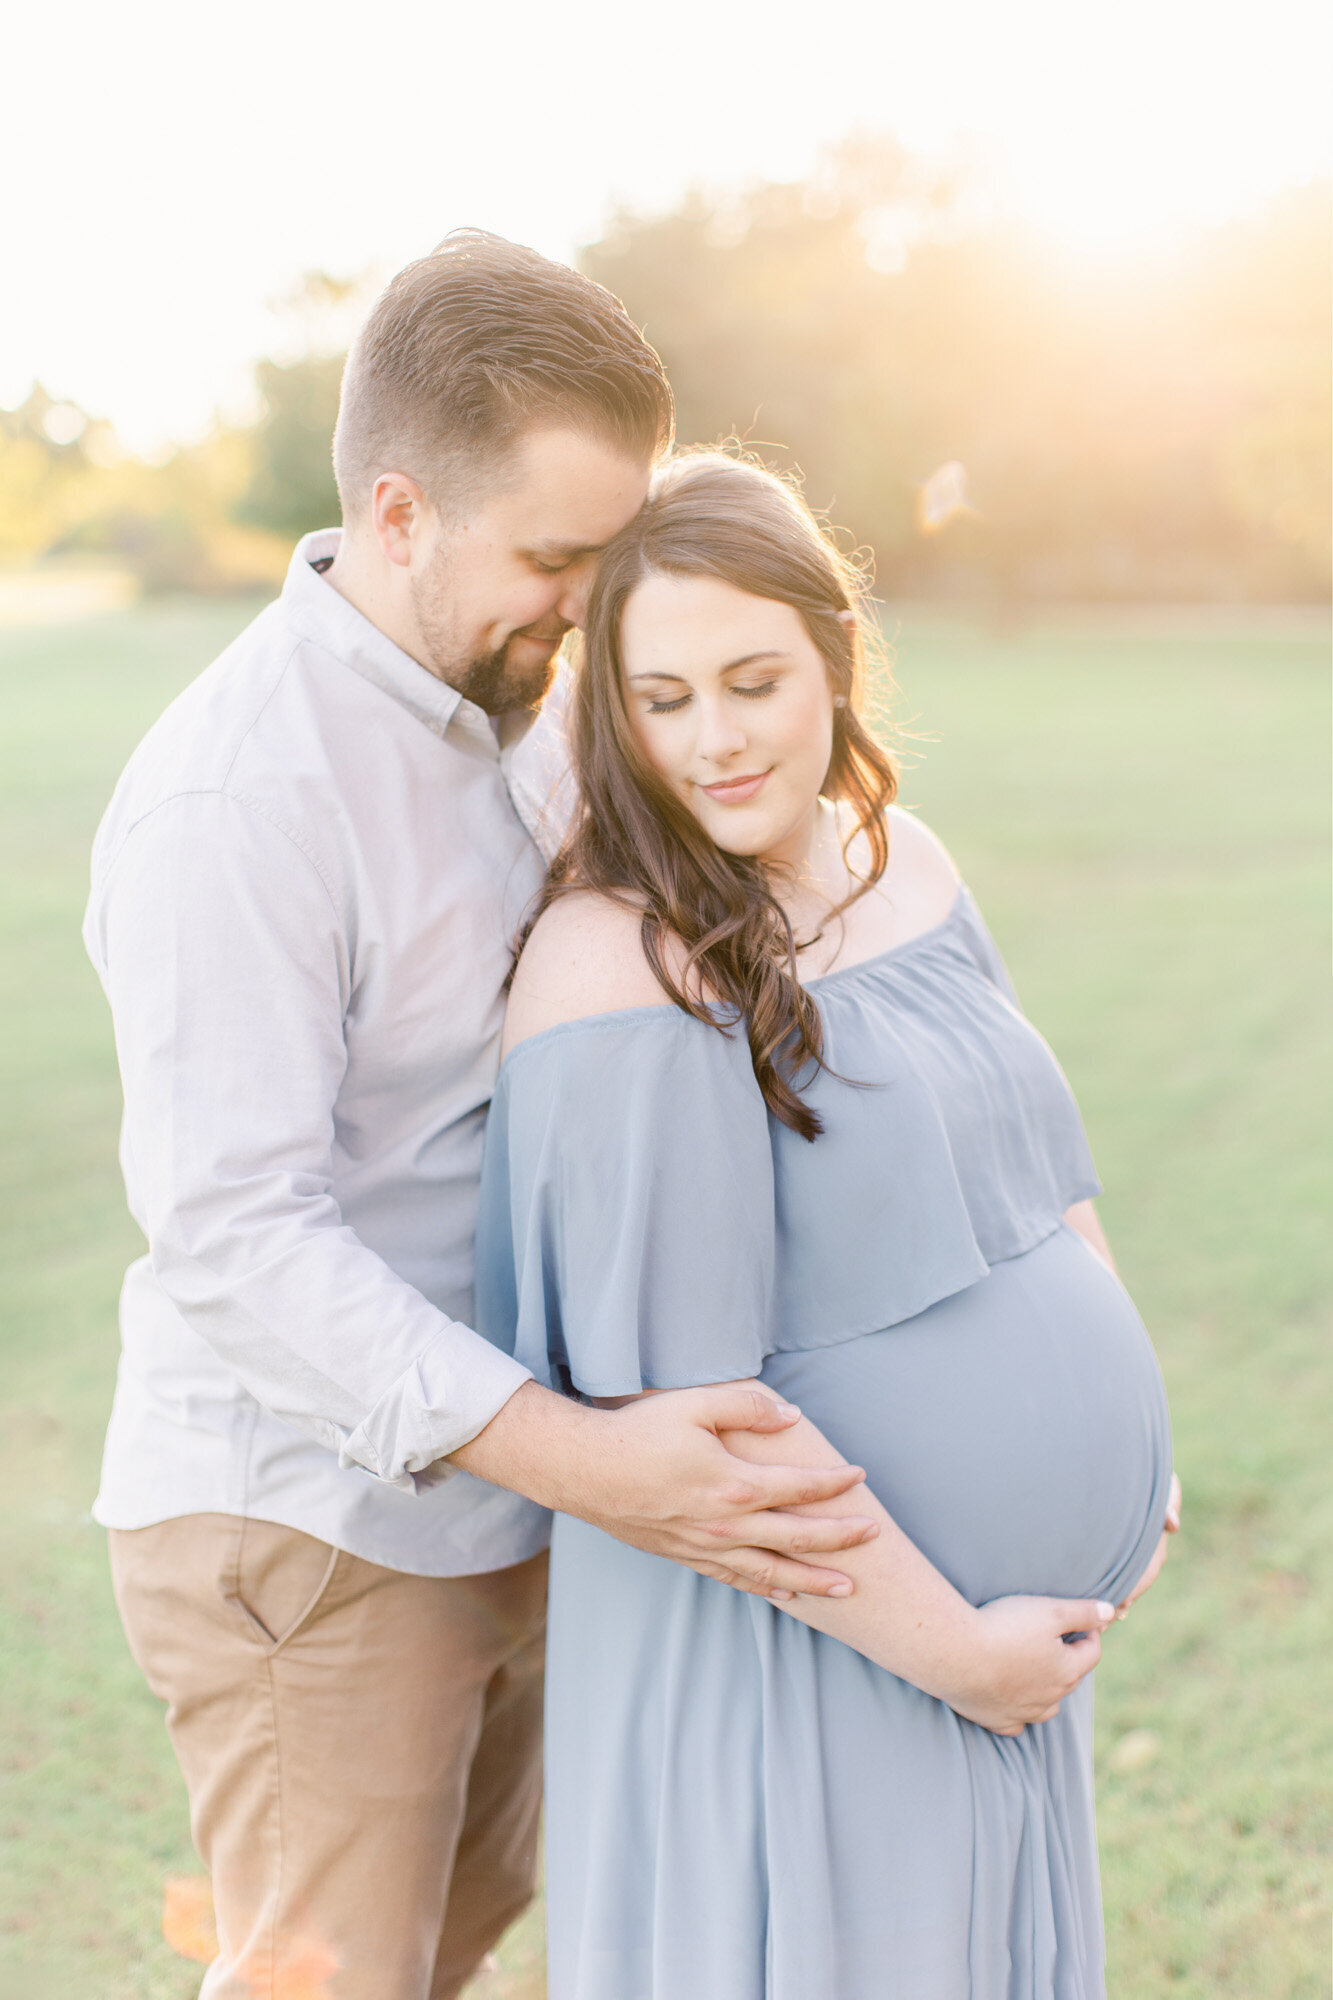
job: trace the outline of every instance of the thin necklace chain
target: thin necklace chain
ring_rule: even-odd
[[[855,882],[842,851],[842,830],[837,805],[820,800],[817,834],[807,853],[806,866],[793,885],[797,892],[807,891],[821,907],[808,936],[801,938],[800,933],[806,926],[798,922],[795,910],[788,911],[797,935],[797,956],[807,953],[824,940],[826,926],[835,912],[841,934],[830,962],[835,963],[846,941],[846,912],[839,907],[853,891]],[[837,891],[830,895],[826,885],[819,880],[822,873],[819,863],[827,854],[832,843],[836,848],[838,859],[837,871],[842,878]]]

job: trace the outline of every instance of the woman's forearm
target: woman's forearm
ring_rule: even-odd
[[[785,1612],[849,1645],[906,1681],[944,1697],[959,1652],[977,1648],[977,1614],[906,1536],[865,1485],[857,1493],[857,1510],[875,1520],[880,1532],[873,1541],[839,1553],[838,1565],[855,1586],[850,1598],[820,1600],[803,1594],[780,1602]],[[734,1456],[755,1464],[822,1467],[845,1464],[845,1459],[810,1420],[804,1417],[777,1439],[749,1431],[720,1431],[720,1440]],[[812,1518],[837,1513],[836,1503],[820,1502],[789,1510]],[[593,1398],[600,1407],[619,1407],[640,1397]]]
[[[772,1600],[784,1613],[853,1648],[879,1666],[945,1702],[963,1716],[1001,1734],[1015,1735],[1027,1724],[1047,1719],[1100,1656],[1100,1633],[1115,1615],[1113,1606],[1037,1597],[1000,1599],[977,1610],[962,1597],[906,1535],[864,1485],[857,1495],[857,1511],[874,1519],[879,1531],[872,1541],[839,1550],[838,1565],[854,1585],[850,1598],[798,1596]],[[804,1417],[778,1435],[725,1429],[716,1433],[735,1458],[755,1464],[823,1468],[847,1463],[814,1423]],[[792,1508],[791,1513],[813,1517],[835,1515],[846,1501],[830,1500]],[[627,1396],[595,1400],[615,1408],[639,1398]]]
[[[856,1586],[850,1598],[821,1600],[800,1595],[780,1605],[787,1614],[855,1648],[879,1665],[928,1692],[948,1700],[957,1687],[959,1658],[981,1645],[977,1613],[907,1537],[867,1487],[858,1494],[858,1507],[877,1521],[881,1533],[873,1541],[839,1555],[839,1564]],[[804,1417],[780,1439],[787,1464],[821,1466],[842,1462],[840,1455],[813,1423]],[[773,1462],[769,1439],[751,1433],[725,1432],[723,1441],[736,1456],[757,1463]],[[797,1510],[808,1515],[821,1515],[827,1502]]]
[[[877,1521],[880,1532],[874,1540],[843,1552],[838,1561],[855,1586],[849,1599],[794,1597],[779,1605],[785,1613],[859,1651],[873,1662],[948,1704],[960,1714],[998,1733],[1014,1735],[1030,1723],[1047,1720],[1100,1657],[1100,1635],[1115,1614],[1112,1605],[1037,1597],[1004,1597],[977,1609],[964,1600],[899,1527],[879,1501],[864,1487],[858,1504]],[[841,1462],[841,1455],[807,1418],[782,1435],[780,1447],[788,1463],[822,1466]],[[777,1441],[759,1434],[726,1432],[722,1440],[735,1455],[752,1462],[766,1463]],[[830,1502],[796,1509],[807,1516],[824,1513]]]
[[[1072,1205],[1064,1214],[1063,1221],[1085,1240],[1111,1271],[1115,1272],[1116,1268],[1107,1238],[1092,1199],[1085,1199]]]

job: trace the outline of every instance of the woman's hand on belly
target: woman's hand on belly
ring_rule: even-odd
[[[943,1696],[958,1713],[1001,1735],[1017,1735],[1023,1727],[1053,1718],[1061,1702],[1100,1660],[1102,1632],[1115,1614],[1110,1604],[1036,1597],[1013,1597],[994,1600],[975,1613],[983,1629],[983,1640],[972,1660],[964,1662],[956,1688]]]
[[[779,1605],[784,1613],[855,1648],[871,1661],[949,1705],[961,1715],[998,1734],[1017,1735],[1026,1725],[1048,1719],[1100,1657],[1100,1635],[1116,1614],[1110,1603],[1011,1595],[976,1609],[949,1583],[865,1487],[857,1501],[879,1526],[878,1536],[841,1556],[842,1567],[855,1584],[854,1595],[840,1599],[799,1596]],[[730,1452],[753,1463],[772,1463],[779,1448],[787,1465],[831,1466],[843,1461],[822,1432],[805,1417],[777,1439],[759,1432],[724,1432],[721,1437]],[[824,1501],[791,1510],[818,1520],[839,1503]]]
[[[1182,1492],[1178,1476],[1173,1471],[1164,1529],[1149,1567],[1133,1591],[1117,1608],[1117,1618],[1124,1619],[1131,1605],[1149,1589],[1156,1580],[1169,1552],[1169,1538],[1179,1531],[1182,1500]]]

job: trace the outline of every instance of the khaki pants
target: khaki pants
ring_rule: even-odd
[[[283,2000],[284,1992],[327,1995],[329,2000],[452,2000],[533,1892],[540,1790],[540,1720],[546,1557],[476,1578],[424,1579],[376,1566],[286,1527],[224,1515],[196,1515],[110,1536],[114,1590],[133,1652],[154,1692],[168,1703],[167,1725],[187,1784],[194,1842],[213,1883],[220,1951],[202,1985],[205,2000]]]

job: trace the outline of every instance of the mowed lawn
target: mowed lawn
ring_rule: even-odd
[[[1315,2000],[1327,1992],[1329,1923],[1321,1843],[1327,1829],[1329,1307],[1329,944],[1326,911],[1326,647],[1311,621],[1274,615],[1044,619],[1016,638],[909,611],[896,637],[903,714],[920,738],[904,790],[952,845],[1006,952],[1027,1008],[1055,1045],[1080,1097],[1106,1189],[1103,1213],[1125,1276],[1156,1337],[1172,1399],[1186,1523],[1160,1585],[1111,1636],[1099,1681],[1099,1781],[1112,1991],[1117,2000]],[[0,1995],[16,2000],[186,2000],[201,1973],[160,1939],[163,1879],[198,1872],[160,1713],[125,1652],[107,1582],[104,1536],[88,1517],[115,1363],[117,1283],[138,1239],[124,1212],[115,1156],[118,1094],[108,1017],[78,940],[89,838],[128,749],[162,706],[242,624],[251,606],[180,602],[69,624],[0,631],[0,913],[6,1026],[0,1058],[0,1224],[4,1247],[0,1574],[4,1702],[0,1820]],[[532,1919],[485,1990],[531,2000],[541,1992]]]

